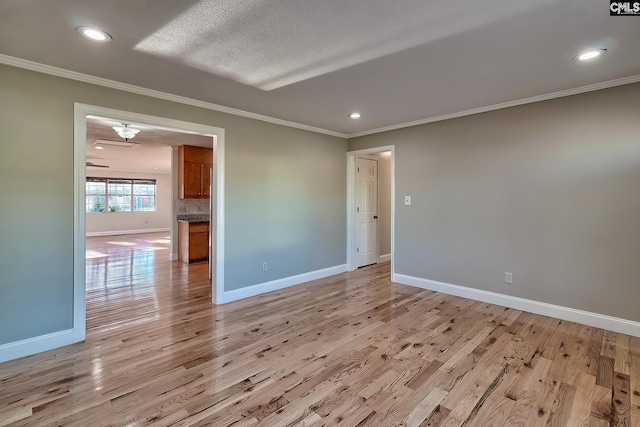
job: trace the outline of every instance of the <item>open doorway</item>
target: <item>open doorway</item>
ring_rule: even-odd
[[[391,261],[391,271],[393,272],[394,213],[395,201],[394,145],[349,152],[347,156],[348,163],[347,174],[347,262],[348,270],[352,271],[363,266],[382,262]]]
[[[174,132],[199,138],[206,137],[213,149],[211,189],[211,217],[211,250],[207,276],[210,281],[211,294],[213,302],[222,294],[224,273],[223,269],[224,251],[223,245],[224,203],[224,129],[198,124],[81,104],[75,104],[74,124],[74,342],[83,341],[86,333],[86,267],[85,261],[87,245],[85,237],[87,229],[87,211],[89,204],[86,187],[88,170],[105,169],[95,165],[108,166],[109,161],[104,155],[100,158],[88,150],[94,150],[94,141],[87,141],[87,130],[95,126],[95,118],[106,119],[120,123],[135,124],[139,127],[145,127],[148,133],[156,132],[161,133]],[[166,249],[165,262],[171,262],[177,251],[173,248],[166,248],[169,244],[177,246],[177,203],[173,202],[177,199],[177,149],[171,150],[170,146],[176,145],[172,142],[165,146],[169,150],[170,158],[168,164],[151,166],[160,169],[164,167],[174,171],[169,180],[171,189],[170,224],[169,231],[161,230],[158,235],[153,234],[153,227],[148,235],[139,242],[143,250],[152,251]],[[152,198],[140,194],[138,198],[132,197],[125,197],[121,200],[114,195],[109,206],[109,195],[105,200],[106,206],[101,206],[100,200],[91,200],[91,209],[96,203],[96,209],[110,209],[114,212],[124,207],[119,202],[149,206]],[[152,193],[153,182],[132,182],[137,178],[123,178],[121,184],[133,192],[136,185],[143,191],[145,186],[147,192]],[[130,239],[114,239],[112,247],[131,245]],[[109,134],[110,138],[95,138],[103,141],[114,140],[118,141],[118,134],[115,139]],[[153,163],[153,157],[149,151],[147,158]],[[105,122],[102,131],[109,132]],[[102,172],[94,175],[114,175]],[[125,205],[127,209],[133,210],[133,206]],[[96,176],[97,182],[101,178]],[[131,142],[121,138],[125,142]]]
[[[111,118],[90,115],[86,119],[87,136],[86,151],[86,280],[87,330],[111,328],[153,318],[158,310],[158,302],[173,283],[160,278],[170,275],[195,275],[195,269],[206,270],[201,265],[187,269],[171,261],[177,259],[176,248],[183,248],[185,241],[199,251],[198,256],[205,264],[210,264],[209,224],[210,210],[209,171],[207,170],[206,192],[199,198],[176,198],[173,183],[178,177],[172,161],[176,149],[187,147],[202,151],[207,157],[202,159],[211,167],[213,159],[213,138],[195,133],[187,133],[129,121],[123,123]],[[205,229],[205,233],[192,233],[191,242],[179,232],[176,245],[175,227],[176,209],[179,221],[185,218],[198,218],[199,222],[187,223]],[[196,246],[193,241],[196,237],[203,242]],[[178,229],[184,224],[180,221]]]

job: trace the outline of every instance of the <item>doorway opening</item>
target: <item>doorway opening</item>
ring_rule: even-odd
[[[383,262],[391,261],[391,271],[393,275],[395,191],[395,146],[385,146],[374,148],[347,152],[347,267],[350,272],[362,266]]]
[[[99,210],[108,208],[100,203],[110,204],[113,219],[117,219],[118,209],[126,205],[127,210],[134,211],[134,203],[141,209],[150,209],[154,203],[160,203],[157,193],[156,197],[118,197],[117,194],[107,195],[104,198],[92,198],[90,204],[86,188],[88,170],[104,169],[102,173],[88,172],[95,175],[102,175],[104,178],[96,177],[96,181],[111,182],[107,175],[114,174],[103,172],[108,169],[96,167],[96,165],[107,166],[109,161],[95,161],[100,159],[92,151],[96,147],[87,145],[95,141],[87,141],[87,129],[95,128],[97,119],[116,121],[117,123],[133,123],[149,131],[156,131],[159,139],[162,135],[171,138],[178,131],[186,142],[191,137],[202,144],[205,139],[213,150],[210,206],[211,251],[207,268],[212,300],[215,303],[224,288],[224,129],[170,119],[76,103],[74,107],[74,342],[84,341],[86,335],[86,288],[87,288],[87,268],[85,259],[87,256],[87,210],[94,207]],[[170,202],[165,202],[164,209],[170,211],[170,232],[153,233],[153,226],[146,235],[127,236],[127,238],[109,239],[111,247],[125,247],[132,244],[140,244],[141,251],[163,251],[164,260],[169,263],[177,257],[177,146],[173,143],[166,144],[166,149],[171,151],[169,164],[154,166],[159,169],[168,168],[172,175],[164,182],[164,192],[170,191]],[[135,177],[129,180],[123,178],[120,183],[114,177],[113,192],[132,193],[138,191],[153,193],[155,182],[136,182]],[[132,268],[133,264],[146,261],[143,259],[135,261],[132,254],[129,260]],[[121,138],[114,131],[115,138],[106,138],[118,141]],[[147,157],[154,158],[150,150]],[[101,269],[92,269],[91,274]],[[102,126],[105,133],[108,126]],[[125,170],[120,175],[127,174]],[[123,266],[114,266],[115,269]]]

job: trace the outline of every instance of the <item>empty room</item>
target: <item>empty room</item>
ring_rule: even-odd
[[[160,0],[0,1],[0,196],[0,426],[596,426],[640,426],[640,82],[640,9],[635,2],[580,0],[509,1],[353,0],[348,2]]]

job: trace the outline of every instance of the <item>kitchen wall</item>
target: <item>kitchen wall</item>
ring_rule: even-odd
[[[396,198],[395,271],[400,274],[535,300],[636,321],[640,321],[639,301],[640,203],[640,84],[633,84],[348,140],[350,150],[395,144]],[[504,284],[504,272],[513,272],[514,285]],[[403,206],[404,195],[412,195],[412,206]]]
[[[171,223],[171,174],[164,174],[140,172],[132,172],[116,171],[109,169],[88,168],[86,173],[88,177],[101,177],[143,179],[156,179],[156,212],[86,212],[86,236],[100,235],[121,234],[135,232],[143,232],[147,230],[169,230]]]
[[[73,114],[75,102],[204,124],[224,128],[226,138],[225,289],[235,289],[308,272],[345,264],[346,204],[346,143],[344,139],[273,124],[2,65],[0,69],[0,124],[3,154],[0,158],[0,193],[2,200],[0,221],[0,345],[68,330],[73,327]],[[269,261],[269,271],[262,272],[263,261]]]

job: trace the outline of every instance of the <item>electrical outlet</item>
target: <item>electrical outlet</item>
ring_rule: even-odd
[[[411,196],[405,196],[404,200],[404,204],[407,206],[410,206],[411,204]]]
[[[513,273],[509,272],[505,272],[504,275],[504,280],[505,284],[513,284]]]
[[[269,270],[268,269],[268,267],[267,262],[263,262],[262,266],[262,270],[265,271]]]

